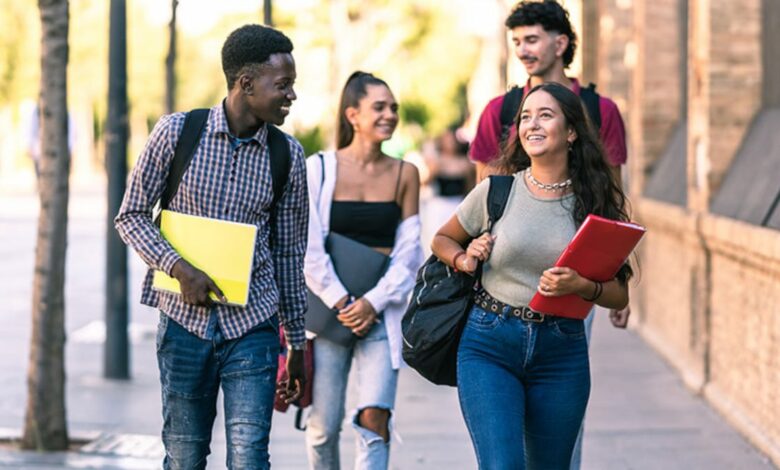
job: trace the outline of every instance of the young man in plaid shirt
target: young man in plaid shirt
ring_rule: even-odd
[[[185,261],[163,238],[152,220],[152,206],[161,197],[185,116],[182,112],[162,117],[156,125],[130,177],[129,186],[114,224],[123,240],[138,253],[150,268],[143,284],[142,303],[161,309],[157,346],[164,422],[162,433],[166,454],[163,464],[164,469],[205,469],[220,385],[224,396],[228,468],[261,469],[270,468],[268,448],[279,350],[278,326],[283,326],[290,351],[287,364],[290,380],[279,392],[290,402],[300,397],[303,387],[304,316],[306,301],[303,262],[307,237],[308,201],[303,148],[293,137],[284,134],[291,158],[290,169],[283,195],[274,208],[268,133],[270,124],[282,125],[296,96],[293,87],[296,75],[291,42],[282,32],[257,25],[248,25],[231,32],[222,49],[222,63],[228,86],[227,98],[211,109],[197,147],[168,209],[176,212],[256,225],[258,229],[248,303],[244,308],[210,302],[209,293],[222,297],[222,292],[206,274]],[[179,295],[151,289],[153,270],[160,270],[179,280],[183,294]]]

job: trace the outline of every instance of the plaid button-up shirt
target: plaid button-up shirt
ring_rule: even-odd
[[[168,207],[172,211],[193,215],[256,225],[258,229],[247,307],[215,305],[212,309],[185,304],[179,295],[151,289],[154,269],[169,273],[180,256],[162,236],[152,220],[153,206],[162,194],[178,138],[182,130],[185,116],[181,113],[163,116],[153,130],[131,174],[121,208],[115,219],[115,226],[124,242],[133,248],[150,268],[144,280],[141,300],[143,304],[158,308],[193,333],[205,339],[210,311],[215,311],[224,336],[229,339],[237,338],[278,312],[289,344],[300,345],[305,341],[304,324],[306,297],[303,263],[307,242],[308,200],[303,149],[293,137],[286,135],[291,151],[291,168],[284,194],[278,203],[273,248],[268,244],[272,225],[269,220],[273,196],[269,149],[267,143],[267,130],[265,124],[248,141],[237,141],[230,135],[224,109],[222,103],[212,108],[198,146],[176,193]]]

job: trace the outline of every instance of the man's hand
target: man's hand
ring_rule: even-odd
[[[377,314],[371,303],[364,298],[361,298],[339,310],[338,319],[344,326],[351,329],[354,334],[361,337],[366,335],[370,329],[377,321]]]
[[[613,326],[617,328],[626,328],[631,313],[630,306],[626,306],[623,310],[610,310],[609,315],[610,320]]]
[[[278,383],[276,392],[287,404],[291,403],[299,399],[303,394],[305,383],[306,383],[304,365],[304,351],[300,350],[289,350],[287,354],[286,364],[287,374],[287,378]]]
[[[228,302],[223,293],[219,288],[203,271],[199,270],[183,259],[179,259],[174,265],[172,269],[172,276],[179,281],[181,289],[183,301],[188,304],[202,306],[211,306],[213,303],[209,295],[213,291],[222,302]]]

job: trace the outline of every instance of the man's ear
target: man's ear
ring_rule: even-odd
[[[569,44],[569,37],[564,34],[558,34],[555,38],[556,53],[556,57],[562,57],[566,50]]]
[[[253,95],[253,77],[247,74],[243,74],[238,77],[237,83],[242,93],[249,95]]]

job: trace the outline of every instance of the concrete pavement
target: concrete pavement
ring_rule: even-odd
[[[20,469],[90,468],[109,469],[158,469],[161,450],[158,437],[161,424],[157,368],[154,353],[156,312],[138,304],[140,282],[144,268],[136,256],[131,254],[131,293],[132,379],[124,382],[102,379],[102,332],[105,207],[101,188],[76,188],[71,198],[66,292],[67,316],[67,409],[71,434],[91,442],[80,452],[47,454],[23,453],[0,444],[0,467]],[[592,350],[593,389],[587,419],[583,469],[760,469],[773,467],[699,398],[689,394],[671,368],[633,333],[615,330],[604,317],[596,320]],[[30,330],[30,306],[37,207],[37,200],[30,190],[0,188],[0,296],[5,302],[0,317],[0,437],[17,435],[23,422],[26,389],[25,380]],[[393,441],[392,469],[476,469],[475,459],[458,407],[455,389],[431,386],[413,372],[405,369],[400,376],[395,428],[402,441]],[[293,429],[291,413],[275,415],[271,443],[273,468],[297,469],[306,467],[303,433]],[[218,415],[209,469],[224,468],[224,431]],[[353,432],[346,425],[342,440],[342,460],[349,469],[353,445]]]

